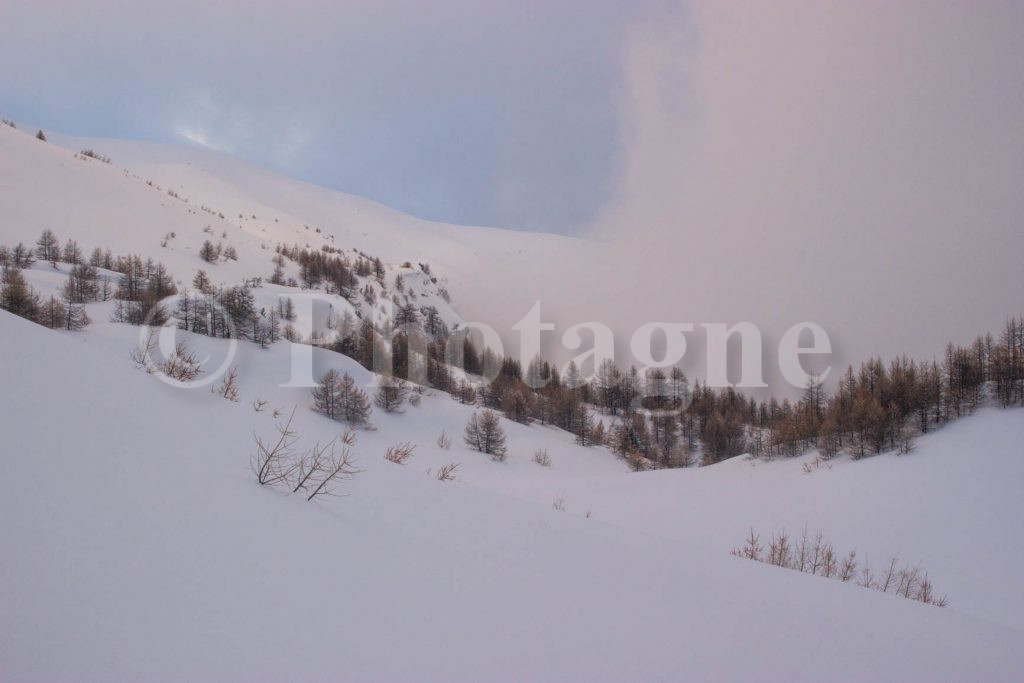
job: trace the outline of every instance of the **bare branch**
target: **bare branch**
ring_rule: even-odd
[[[339,480],[349,480],[362,471],[355,467],[350,447],[346,445],[339,453],[335,453],[334,448],[331,449],[328,467],[323,470],[324,474],[316,488],[308,495],[307,500],[311,500],[320,495],[333,495],[333,485]]]
[[[288,420],[284,425],[278,425],[279,438],[273,446],[268,447],[259,437],[254,434],[257,450],[251,460],[251,467],[260,485],[271,486],[288,482],[290,478],[298,468],[298,463],[294,461],[294,445],[297,439],[297,434],[290,428],[296,411],[294,407]]]

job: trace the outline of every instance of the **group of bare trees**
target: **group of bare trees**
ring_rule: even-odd
[[[213,337],[242,339],[252,341],[264,348],[289,336],[290,322],[295,320],[294,306],[290,298],[280,299],[276,305],[269,308],[258,308],[249,284],[215,288],[203,270],[199,270],[193,280],[194,291],[184,291],[179,297],[173,315],[180,329]]]
[[[380,376],[373,402],[382,412],[400,412],[405,399],[416,400],[411,388],[424,385],[445,391],[464,404],[474,404],[524,424],[536,421],[559,426],[572,432],[582,446],[606,442],[605,424],[596,423],[586,401],[586,388],[573,365],[563,382],[557,369],[538,358],[528,369],[540,381],[530,384],[517,359],[498,357],[489,347],[478,350],[470,336],[463,331],[451,335],[435,306],[417,304],[415,293],[398,273],[390,290],[382,260],[360,253],[353,255],[328,246],[316,250],[278,245],[272,282],[284,284],[286,259],[298,263],[303,287],[323,287],[348,299],[358,314],[363,304],[375,305],[380,297],[388,297],[393,305],[391,319],[378,324],[367,315],[357,318],[349,313],[335,318],[331,327],[336,332],[329,348],[352,358]],[[459,368],[468,375],[497,374],[497,378],[485,385],[475,385],[465,379],[457,379],[451,368]],[[437,283],[427,264],[418,265],[424,276]],[[361,287],[360,278],[375,278]]]
[[[44,314],[51,323],[55,321],[58,303],[64,307],[64,327],[72,330],[88,324],[81,305],[89,302],[109,299],[113,296],[118,299],[115,319],[136,323],[155,319],[149,315],[161,298],[175,292],[173,281],[163,266],[150,259],[143,261],[140,256],[115,257],[108,248],[105,252],[97,247],[87,260],[75,240],[69,240],[61,247],[55,234],[50,230],[45,230],[38,239],[34,251],[20,244],[12,249],[0,246],[0,265],[22,269],[31,267],[37,258],[56,267],[59,262],[72,265],[60,300],[47,302]],[[117,288],[113,290],[110,277],[99,273],[100,268],[119,273]]]
[[[369,397],[356,383],[353,377],[347,372],[341,374],[332,368],[324,374],[312,391],[314,410],[332,419],[346,422],[353,427],[367,425],[371,410]],[[496,461],[504,461],[507,451],[504,434],[498,415],[489,410],[485,409],[472,414],[465,428],[464,441],[469,447],[486,454]],[[381,410],[391,413],[398,412],[409,391],[407,383],[388,376],[376,378],[377,390],[374,402]],[[396,458],[405,452],[403,448],[397,446],[384,457],[394,462],[400,462]],[[443,431],[437,442],[440,448],[449,449],[452,439]],[[402,464],[411,453],[409,449],[401,460]]]
[[[313,388],[314,409],[332,419],[346,422],[353,427],[366,425],[372,410],[369,399],[364,391],[358,387],[351,375],[346,372],[342,376],[332,369],[321,377],[319,385]]]
[[[0,263],[6,270],[32,267],[36,260],[71,264],[68,281],[62,291],[62,297],[43,302],[14,270],[4,276],[4,292],[0,294],[0,304],[13,312],[51,327],[79,329],[89,323],[82,304],[112,298],[116,300],[112,318],[114,322],[160,326],[169,321],[169,313],[161,301],[178,291],[171,275],[161,263],[136,255],[114,256],[110,250],[95,249],[87,260],[76,242],[69,240],[62,246],[52,230],[44,230],[32,250],[21,243],[13,248],[0,247]],[[269,310],[257,309],[249,285],[215,288],[204,271],[199,270],[192,283],[196,293],[183,292],[173,313],[181,329],[217,337],[233,336],[254,341],[264,347],[288,335],[288,322],[295,320],[294,305],[288,298]],[[116,272],[116,287],[112,286],[110,277],[99,273],[100,268]]]
[[[752,432],[762,437],[752,443],[755,455],[794,455],[816,447],[826,459],[844,450],[856,459],[885,451],[909,452],[915,435],[928,432],[949,421],[972,413],[988,399],[1001,406],[1024,405],[1024,318],[1010,318],[998,338],[990,334],[978,337],[969,347],[948,344],[941,359],[918,363],[903,356],[886,365],[878,358],[863,363],[857,371],[849,367],[832,396],[827,396],[818,382],[812,381],[797,404],[761,403],[750,422]]]
[[[695,381],[692,391],[683,372],[654,370],[642,378],[635,371],[619,372],[609,360],[599,367],[594,380],[576,388],[584,403],[591,403],[615,420],[605,436],[592,434],[593,442],[604,442],[639,470],[650,466],[679,467],[699,461],[709,464],[747,452],[760,457],[794,456],[816,447],[825,459],[845,451],[855,459],[886,451],[906,453],[913,449],[914,436],[972,412],[987,399],[1001,406],[1024,405],[1024,318],[1010,318],[999,336],[983,335],[968,346],[948,345],[941,359],[919,363],[901,356],[887,365],[876,358],[863,363],[857,371],[850,367],[831,396],[817,379],[811,379],[800,401],[754,400],[729,387],[718,391]]]
[[[238,260],[237,250],[231,245],[225,246],[219,242],[216,246],[209,240],[205,240],[200,249],[199,256],[208,263],[212,264],[216,264],[222,257],[226,260]]]
[[[346,372],[339,375],[338,371],[331,369],[321,377],[317,386],[313,388],[314,409],[332,419],[343,421],[355,426],[367,425],[372,409],[368,396],[356,383],[352,376]],[[373,404],[385,413],[402,413],[402,407],[410,397],[412,390],[407,382],[388,375],[383,375],[375,378],[376,388]],[[413,394],[412,399],[418,404],[420,394]]]
[[[163,265],[136,255],[130,255],[115,262],[115,268],[120,274],[114,296],[115,306],[111,321],[138,325],[163,326],[169,319],[168,312],[161,300],[178,292],[173,279]]]
[[[927,573],[918,567],[902,566],[894,556],[881,571],[876,572],[866,563],[860,563],[854,550],[844,555],[836,552],[820,531],[812,537],[805,530],[799,538],[793,539],[784,531],[772,536],[766,548],[762,543],[752,528],[742,547],[733,550],[734,555],[759,562],[847,582],[944,608],[947,604],[946,596],[937,596]]]
[[[0,247],[0,263],[3,267],[2,281],[0,281],[0,308],[53,329],[80,330],[89,324],[90,320],[84,309],[84,303],[110,298],[110,283],[108,278],[100,276],[96,267],[83,261],[80,247],[73,241],[69,240],[62,251],[56,237],[51,230],[45,230],[38,241],[35,251],[20,243],[13,248]],[[68,280],[62,288],[60,297],[51,295],[45,301],[28,284],[21,271],[31,267],[36,261],[37,257],[56,266],[59,261],[72,264]]]
[[[279,246],[277,254],[281,258],[274,263],[279,268],[284,265],[281,259],[288,258],[298,263],[301,285],[307,288],[314,288],[323,284],[328,293],[336,293],[348,298],[353,298],[358,284],[357,273],[365,277],[376,271],[383,280],[384,269],[382,262],[378,259],[372,264],[361,258],[354,264],[348,257],[338,254],[329,246],[319,250],[302,249]],[[275,268],[275,273],[281,274]]]
[[[42,303],[40,297],[28,284],[18,267],[5,266],[2,275],[2,284],[0,284],[0,308],[21,317],[34,321],[38,320]]]
[[[519,423],[553,424],[574,434],[579,445],[607,445],[637,468],[687,466],[699,460],[707,465],[746,452],[767,457],[795,455],[816,447],[826,459],[842,451],[856,458],[888,450],[910,452],[914,436],[972,411],[989,398],[1003,406],[1024,404],[1024,318],[1011,318],[998,339],[989,334],[964,347],[949,345],[941,359],[919,363],[901,357],[886,365],[876,358],[849,369],[832,396],[813,380],[800,401],[754,400],[728,387],[719,391],[689,380],[679,368],[621,371],[610,359],[601,363],[591,381],[584,381],[574,363],[561,371],[538,356],[523,368],[519,361],[476,346],[466,332],[450,334],[435,307],[416,304],[415,293],[397,276],[390,291],[381,259],[326,246],[318,251],[278,245],[274,281],[281,281],[286,259],[298,263],[303,286],[322,286],[349,299],[358,315],[361,305],[386,296],[394,303],[392,319],[381,324],[349,314],[335,320],[337,334],[331,346],[381,375],[373,401],[383,413],[400,413],[415,381],[448,392],[457,400]],[[0,248],[0,264],[4,265],[0,307],[49,326],[78,329],[89,322],[82,304],[113,295],[117,300],[113,319],[123,322],[161,324],[169,317],[159,301],[177,290],[163,265],[134,255],[119,258],[96,248],[87,260],[74,240],[61,244],[52,231],[44,231],[33,247]],[[202,270],[193,282],[197,295],[182,294],[174,314],[182,328],[216,337],[234,333],[266,346],[281,337],[299,341],[282,322],[295,318],[291,302],[260,311],[248,286],[214,288]],[[336,373],[313,395],[319,411],[357,426],[368,421],[371,403],[362,391]],[[20,271],[38,260],[73,264],[61,297],[44,302],[27,284]],[[115,292],[99,273],[99,267],[119,273]],[[465,378],[483,374],[496,379],[475,385]],[[377,284],[360,288],[361,278],[373,278]],[[421,264],[422,273],[436,282],[427,265]],[[453,367],[465,371],[458,379]]]
[[[522,424],[538,423],[544,425],[551,424],[574,434],[578,444],[586,446],[605,443],[604,423],[595,422],[591,409],[585,399],[585,387],[574,364],[570,363],[564,377],[552,366],[538,357],[531,361],[525,374],[519,361],[509,357],[499,359],[487,347],[479,355],[469,338],[459,338],[455,348],[462,353],[453,360],[489,372],[495,378],[486,384],[475,387],[463,379],[450,382],[447,390],[462,404],[475,404],[492,411],[499,412],[509,420]]]
[[[293,410],[287,422],[277,425],[278,435],[275,441],[266,441],[255,435],[256,449],[251,458],[251,469],[259,485],[281,488],[291,493],[304,495],[310,501],[320,496],[332,495],[340,482],[351,479],[361,472],[356,466],[352,450],[356,442],[355,432],[348,428],[340,435],[326,444],[317,443],[309,450],[299,450],[297,446],[299,438],[292,426],[295,411]]]

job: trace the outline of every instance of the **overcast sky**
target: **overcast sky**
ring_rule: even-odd
[[[950,340],[968,344],[975,334],[999,330],[1006,316],[1024,313],[1024,1],[860,0],[785,2],[710,0],[660,10],[630,30],[622,53],[627,90],[622,100],[622,164],[612,197],[596,221],[603,232],[627,243],[637,278],[653,296],[633,296],[622,307],[640,320],[753,321],[776,331],[799,320],[816,321],[832,333],[837,363],[855,362],[873,354],[931,357]]]
[[[623,88],[621,57],[626,30],[658,7],[658,1],[570,0],[343,0],[336,2],[154,2],[0,0],[0,114],[74,135],[140,138],[165,142],[189,142],[226,151],[300,178],[368,197],[423,217],[453,222],[567,232],[591,222],[609,190],[621,152],[618,107]]]
[[[0,115],[67,133],[197,144],[237,155],[296,177],[378,200],[415,215],[444,221],[602,236],[626,243],[618,280],[578,263],[590,304],[628,330],[632,320],[753,321],[775,328],[808,319],[827,326],[850,361],[872,353],[932,354],[948,340],[965,341],[1021,311],[1024,216],[1024,2],[949,0],[622,0],[392,0],[321,2],[69,2],[0,0]]]
[[[855,138],[874,133],[905,137],[924,163],[932,163],[927,147],[951,141],[928,138],[932,126],[915,116],[932,113],[948,119],[947,105],[971,119],[1017,116],[1022,23],[1021,2],[693,2],[665,0],[350,0],[289,3],[193,0],[175,2],[0,0],[0,114],[75,135],[138,138],[209,146],[333,188],[367,196],[423,217],[454,222],[569,232],[595,224],[611,203],[646,193],[652,207],[680,194],[678,168],[715,165],[727,137],[758,138],[755,165],[774,157],[781,141],[770,127],[757,136],[761,111],[818,137],[840,121]],[[639,157],[670,154],[672,168],[637,181]],[[890,131],[878,131],[874,113],[857,128],[862,106],[894,117]],[[1011,81],[1005,102],[978,99],[1006,86]]]

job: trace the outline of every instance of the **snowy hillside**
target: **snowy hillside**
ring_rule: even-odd
[[[272,434],[273,419],[251,408],[248,398],[261,394],[279,408],[306,401],[300,394],[272,392],[273,364],[242,362],[243,401],[233,404],[203,391],[186,398],[125,361],[133,329],[95,330],[79,337],[50,331],[2,313],[0,320],[7,358],[45,358],[30,375],[5,363],[0,371],[7,394],[19,397],[5,408],[0,585],[3,619],[0,656],[6,680],[119,679],[446,679],[450,680],[756,678],[859,680],[877,678],[1014,680],[1024,674],[1022,631],[971,615],[968,595],[944,609],[741,560],[702,544],[638,530],[650,523],[656,533],[674,525],[685,538],[716,522],[711,509],[676,518],[668,504],[686,491],[672,490],[654,516],[654,489],[639,480],[629,529],[605,521],[625,502],[592,477],[615,470],[616,462],[529,427],[509,432],[515,454],[505,466],[456,446],[443,454],[430,447],[440,427],[457,430],[467,411],[446,397],[430,397],[405,416],[376,420],[377,432],[360,432],[356,452],[364,473],[342,486],[348,497],[314,504],[259,488],[247,470],[253,432]],[[523,493],[548,476],[575,487],[567,512],[499,494],[518,480]],[[305,441],[330,439],[334,424],[301,410],[297,428]],[[401,439],[420,444],[410,465],[399,467],[380,458],[385,446]],[[548,472],[519,454],[537,443],[547,444],[556,463]],[[465,468],[456,482],[439,482],[424,471],[452,459]],[[878,526],[868,499],[847,513],[862,520],[864,539]],[[778,499],[791,508],[807,479],[792,471],[790,492],[779,486]],[[588,519],[572,506],[583,488],[594,514]],[[695,471],[711,486],[727,472]],[[732,496],[744,482],[739,479],[717,493]],[[317,360],[358,370],[337,356]],[[999,482],[1000,468],[978,468]],[[1012,429],[1020,414],[1000,416]]]
[[[547,422],[500,418],[509,453],[503,462],[468,447],[461,437],[479,406],[439,390],[421,389],[395,414],[376,407],[350,447],[359,473],[336,483],[336,497],[316,498],[258,484],[250,468],[258,440],[272,441],[291,414],[299,451],[332,442],[346,426],[316,411],[310,387],[289,385],[295,352],[310,351],[314,378],[336,369],[370,391],[380,380],[365,364],[330,348],[340,317],[387,319],[403,306],[435,311],[445,326],[525,313],[534,293],[553,286],[544,270],[569,248],[609,258],[603,246],[561,237],[425,223],[364,200],[285,179],[220,155],[141,143],[50,137],[55,145],[0,125],[0,246],[31,245],[47,229],[77,241],[87,256],[94,247],[163,262],[180,292],[192,288],[198,270],[229,289],[262,278],[250,291],[256,311],[273,311],[281,298],[302,295],[297,282],[268,283],[278,261],[287,279],[302,279],[299,250],[326,255],[351,279],[327,294],[309,322],[301,309],[292,323],[320,334],[324,347],[236,340],[179,329],[174,334],[211,370],[235,349],[238,401],[226,400],[206,387],[174,387],[132,362],[145,328],[113,320],[122,301],[95,296],[80,305],[93,322],[81,332],[47,329],[1,309],[0,514],[0,679],[13,681],[58,680],[1024,680],[1024,554],[1014,541],[1022,508],[1024,410],[987,408],[922,436],[911,454],[821,460],[814,453],[768,461],[741,455],[707,467],[636,472],[608,446],[587,444]],[[759,534],[817,532],[878,569],[895,555],[908,566],[919,566],[950,603],[944,608],[733,556],[752,528]],[[14,271],[44,300],[60,295],[73,266],[44,259]],[[234,249],[235,257],[200,258],[206,241]],[[389,447],[415,446],[404,466],[383,458]],[[113,158],[113,165],[74,153],[86,147]],[[441,467],[458,465],[453,481],[439,480]],[[129,277],[103,266],[98,279]],[[170,310],[181,298],[154,294]],[[570,311],[579,292],[559,301]]]
[[[46,228],[86,244],[117,244],[120,251],[135,251],[158,257],[179,277],[191,279],[190,270],[201,266],[194,256],[207,236],[202,230],[209,225],[217,236],[226,230],[229,243],[237,247],[241,263],[256,264],[256,272],[230,263],[213,274],[227,282],[272,272],[273,247],[278,242],[316,248],[326,245],[369,252],[390,264],[428,262],[442,275],[465,320],[483,321],[505,332],[543,297],[545,317],[562,321],[564,327],[580,321],[578,310],[590,293],[566,286],[565,255],[569,253],[599,270],[616,256],[608,245],[556,235],[450,225],[420,220],[367,200],[286,178],[221,154],[190,148],[131,141],[75,138],[51,134],[52,144],[41,145],[29,134],[0,125],[0,214],[13,220],[0,227],[0,241],[35,235]],[[73,158],[73,153],[89,148],[113,160],[113,165]],[[163,237],[173,231],[178,236],[156,252]],[[45,187],[64,198],[57,203],[41,192]],[[518,337],[508,336],[505,344],[514,344]]]

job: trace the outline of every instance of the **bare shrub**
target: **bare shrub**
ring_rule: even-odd
[[[194,380],[201,373],[201,364],[197,357],[187,349],[185,343],[180,341],[176,343],[174,352],[166,359],[160,368],[164,375],[181,382],[188,382]]]
[[[444,450],[448,450],[452,444],[452,440],[450,436],[443,430],[437,439],[437,443],[438,447]]]
[[[759,543],[759,538],[751,527],[749,536],[746,540],[741,548],[734,549],[733,554],[744,558],[758,561],[762,561],[763,546]]]
[[[257,397],[253,402],[253,407],[256,412],[263,412],[268,404],[268,401],[261,399]]]
[[[413,454],[416,445],[409,442],[405,442],[395,446],[389,447],[383,458],[390,462],[401,465],[406,464]]]
[[[773,535],[769,545],[768,559],[766,561],[770,564],[781,567],[792,568],[792,549],[788,534],[783,530],[777,536]]]
[[[130,358],[134,365],[139,369],[144,369],[149,373],[156,371],[157,367],[152,358],[152,354],[157,348],[157,341],[154,330],[150,329],[147,333],[146,337],[131,351]]]
[[[437,479],[441,481],[452,481],[456,479],[456,473],[459,467],[459,463],[451,463],[441,467],[438,471],[437,475]]]
[[[326,495],[331,493],[329,486],[331,479],[349,479],[359,472],[354,468],[350,453],[356,441],[355,432],[349,427],[341,435],[322,446],[318,442],[309,453],[298,460],[292,493],[311,491],[307,500],[311,500],[317,495]]]
[[[802,464],[802,470],[805,474],[809,474],[818,469],[824,467],[827,469],[832,469],[832,465],[828,462],[828,458],[823,458],[820,456],[816,456],[813,461]]]
[[[239,395],[237,385],[237,367],[232,367],[217,386],[213,388],[212,392],[230,401],[239,402]]]
[[[338,438],[336,438],[322,447],[318,442],[313,448],[308,456],[298,459],[292,492],[305,491],[307,486],[318,481],[317,477],[327,465],[328,456]]]
[[[567,505],[565,497],[559,497],[554,500],[553,505],[553,509],[560,511],[565,511]]]
[[[308,492],[307,501],[323,495],[333,495],[334,486],[338,481],[350,479],[360,472],[355,466],[351,451],[355,443],[355,434],[350,428],[325,445],[315,444],[311,451],[298,454],[295,447],[299,437],[291,427],[295,412],[294,407],[285,425],[278,424],[279,438],[271,445],[254,435],[257,447],[256,451],[251,457],[250,466],[260,485],[286,487],[291,493]]]
[[[550,467],[551,463],[551,460],[546,449],[539,449],[534,452],[532,460],[535,463],[545,467]]]
[[[893,556],[881,572],[876,574],[868,565],[858,566],[856,551],[851,551],[841,559],[820,531],[811,538],[805,529],[800,538],[794,541],[784,530],[772,536],[766,552],[753,528],[742,546],[733,550],[732,555],[846,582],[856,582],[859,586],[941,607],[947,606],[946,596],[938,597],[927,573],[917,567],[901,567],[898,558]]]
[[[311,501],[319,495],[334,495],[334,486],[338,481],[351,479],[361,471],[357,468],[351,455],[351,447],[349,443],[343,440],[343,446],[340,451],[332,447],[329,451],[324,461],[325,465],[320,471],[320,481],[306,499]],[[354,437],[354,433],[349,430],[345,433]]]

